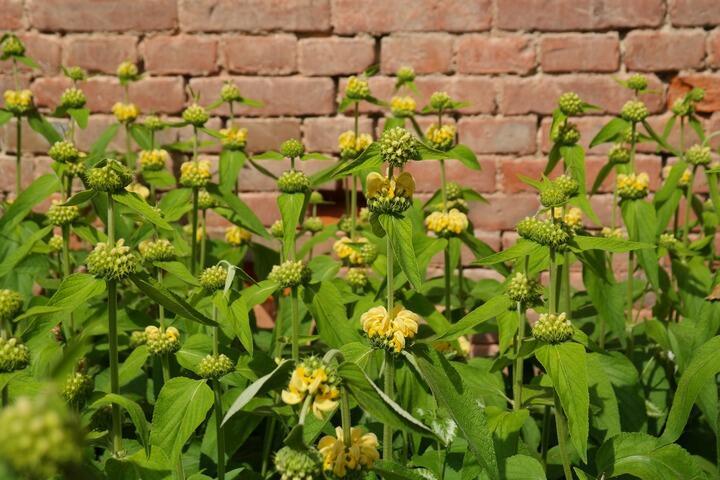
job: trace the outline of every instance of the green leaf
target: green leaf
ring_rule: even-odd
[[[28,255],[38,241],[49,234],[53,230],[54,226],[50,225],[35,232],[27,238],[23,240],[23,243],[4,258],[0,264],[0,278],[5,276],[12,272],[15,267]]]
[[[13,57],[15,58],[21,63],[33,69],[41,69],[41,66],[33,59],[29,57],[22,55],[20,56]]]
[[[433,393],[439,405],[447,410],[457,425],[459,430],[468,443],[469,449],[475,456],[489,478],[494,479],[500,478],[492,437],[485,412],[477,398],[467,386],[463,377],[455,370],[450,362],[437,352],[426,350],[414,357],[408,353],[404,353],[421,375]]]
[[[285,159],[284,155],[276,151],[269,151],[253,156],[253,160],[275,160],[279,161]]]
[[[87,128],[90,112],[90,110],[86,108],[70,108],[67,112],[73,119],[78,125],[82,129]]]
[[[592,148],[600,144],[614,141],[619,135],[623,135],[631,125],[628,122],[620,118],[614,118],[607,123],[595,136],[590,143],[589,148]]]
[[[715,377],[720,370],[720,336],[715,336],[702,345],[694,354],[690,363],[680,378],[671,409],[667,419],[666,426],[660,440],[665,444],[674,442],[681,436],[689,418],[692,408],[704,387],[715,382]]]
[[[103,397],[94,402],[89,408],[93,409],[110,404],[116,404],[126,410],[134,425],[141,443],[145,449],[146,456],[150,456],[150,434],[147,420],[143,411],[139,404],[120,395],[109,393]]]
[[[223,200],[237,216],[236,220],[239,225],[256,234],[264,238],[269,238],[268,234],[262,223],[251,209],[236,195],[232,191],[221,189],[216,184],[209,184],[205,189],[213,195],[222,198]]]
[[[447,158],[457,160],[467,167],[473,170],[480,170],[481,168],[476,156],[472,150],[466,146],[459,143],[447,152]]]
[[[305,288],[304,300],[317,324],[318,333],[323,341],[331,348],[340,348],[347,344],[364,340],[347,317],[345,306],[341,294],[332,282],[324,281],[319,284],[319,288],[311,286]]]
[[[430,429],[397,404],[380,389],[362,370],[357,364],[345,362],[338,366],[338,375],[343,379],[343,384],[365,412],[382,423],[391,425],[395,428],[433,438],[434,434]]]
[[[59,189],[61,185],[57,177],[51,174],[47,174],[40,177],[33,181],[31,185],[20,193],[15,200],[4,213],[0,220],[0,229],[4,232],[8,232],[16,227],[35,206],[46,200],[46,198]]]
[[[297,227],[301,222],[307,197],[304,193],[282,193],[277,197],[277,202],[281,215],[283,226],[283,250],[288,257],[295,247],[295,242]]]
[[[568,419],[570,437],[577,452],[585,463],[587,461],[587,445],[589,429],[588,419],[589,403],[588,377],[585,348],[581,344],[570,342],[544,345],[535,351],[535,355],[550,377],[563,409]]]
[[[194,286],[200,286],[200,283],[197,277],[192,274],[184,264],[178,261],[167,261],[169,262],[155,261],[153,265],[167,272],[188,284]]]
[[[430,340],[437,342],[444,341],[452,341],[470,332],[478,325],[495,317],[507,311],[512,304],[509,298],[503,294],[492,298],[487,302],[469,313],[457,322],[449,327],[446,331],[437,337]]]
[[[141,124],[133,123],[135,124],[130,125],[130,133],[132,137],[140,148],[144,150],[150,150],[153,148],[152,135],[153,135],[148,128]]]
[[[94,190],[85,190],[75,194],[65,201],[62,205],[69,206],[80,205],[92,200],[96,196],[98,192]]]
[[[397,217],[393,215],[385,214],[380,214],[379,220],[389,237],[392,250],[402,270],[413,287],[418,290],[421,288],[422,281],[412,240],[413,234],[413,230],[412,221],[407,217]]]
[[[275,281],[267,279],[257,283],[243,290],[241,294],[242,298],[244,299],[248,309],[250,309],[263,302],[276,291],[278,290],[279,286]]]
[[[579,188],[579,194],[571,200],[571,203],[577,205],[596,225],[601,225],[602,223],[594,211],[586,194],[586,178],[585,155],[583,148],[577,144],[573,146],[564,146],[560,147],[560,153],[564,160],[570,174],[578,182]]]
[[[541,463],[536,458],[525,455],[519,454],[507,458],[505,468],[505,476],[506,480],[546,480],[546,477],[544,469]]]
[[[655,235],[657,227],[657,222],[655,210],[652,205],[641,200],[631,200],[629,201],[624,201],[621,205],[623,219],[627,228],[629,238],[634,241],[649,243],[655,243]],[[638,252],[638,260],[649,280],[655,289],[660,289],[658,258],[655,249],[643,249]]]
[[[14,115],[10,112],[6,110],[2,109],[0,109],[0,126],[4,125],[12,119]]]
[[[383,460],[378,460],[373,465],[372,470],[386,480],[425,480],[427,477],[415,472],[414,470],[394,462]]]
[[[493,265],[498,263],[502,263],[514,260],[521,257],[532,255],[544,248],[543,246],[529,240],[520,238],[513,246],[504,250],[475,261],[474,264],[479,265]]]
[[[105,282],[87,273],[74,273],[64,278],[58,289],[50,299],[47,305],[52,306],[66,308],[74,308],[86,302],[90,299],[101,294],[105,291]]]
[[[235,150],[224,150],[220,153],[219,164],[220,189],[228,191],[234,189],[241,170],[247,157],[243,151]]]
[[[174,461],[179,458],[185,443],[204,420],[213,403],[213,392],[207,385],[205,380],[193,380],[183,377],[175,377],[166,382],[159,394],[153,413],[152,426],[150,436],[150,442],[153,447],[159,447]]]
[[[238,299],[229,306],[227,299],[223,293],[219,292],[214,296],[213,303],[217,305],[222,316],[226,319],[233,332],[237,337],[247,352],[252,355],[253,349],[253,342],[252,333],[249,321],[248,309],[243,298]]]
[[[62,137],[52,124],[38,112],[34,109],[27,117],[27,121],[30,127],[45,138],[50,145],[62,140]]]
[[[382,159],[380,155],[380,148],[378,142],[373,142],[357,157],[350,161],[345,161],[340,163],[333,175],[333,178],[337,179],[351,174],[373,169],[379,167],[382,163]]]
[[[144,200],[136,194],[129,192],[120,193],[112,194],[112,198],[118,203],[127,207],[139,215],[144,219],[149,221],[160,229],[171,231],[173,230],[172,226],[166,221],[158,211],[153,208]]]
[[[592,250],[601,250],[616,253],[622,253],[636,250],[654,248],[653,244],[613,238],[597,237],[578,235],[573,237],[574,246],[581,251]]]
[[[595,194],[608,176],[612,171],[615,166],[613,162],[607,161],[609,162],[605,163],[598,173],[592,185],[590,193]]]
[[[707,478],[701,471],[687,451],[674,444],[663,444],[660,440],[645,433],[621,433],[603,444],[597,452],[596,457],[597,468],[601,478],[612,478],[629,476],[643,480],[698,480]]]
[[[644,119],[642,123],[650,137],[663,149],[677,157],[682,157],[681,153],[674,148],[670,145],[656,133],[652,127],[647,121]]]
[[[289,360],[284,360],[271,372],[255,381],[242,392],[233,403],[225,415],[223,420],[223,424],[227,423],[230,418],[245,407],[253,398],[268,391],[287,385],[294,363]]]
[[[598,353],[589,353],[586,358],[588,371],[593,373],[587,377],[589,382],[590,404],[593,412],[590,418],[592,425],[598,430],[604,432],[604,438],[609,438],[621,433],[621,425],[618,401],[616,396],[610,379],[603,369],[602,354]]]

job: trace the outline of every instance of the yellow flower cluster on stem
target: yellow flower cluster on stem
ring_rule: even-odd
[[[336,427],[336,436],[328,435],[322,438],[318,444],[318,449],[323,458],[323,471],[332,473],[336,478],[344,478],[349,473],[371,469],[375,461],[379,459],[378,440],[374,433],[365,433],[359,428],[350,428],[350,444],[346,445],[344,432],[342,427]]]
[[[390,313],[384,306],[373,307],[361,316],[361,323],[364,331],[370,339],[377,342],[395,352],[400,352],[405,348],[407,339],[412,339],[417,332],[420,318],[417,314],[403,308],[402,305],[395,305]]]
[[[332,411],[337,407],[340,395],[337,378],[331,370],[319,360],[315,358],[309,358],[299,364],[293,372],[287,389],[282,391],[281,397],[284,402],[290,405],[297,405],[310,398],[312,411],[316,418],[323,419],[326,413]]]

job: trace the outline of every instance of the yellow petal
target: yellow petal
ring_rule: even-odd
[[[371,172],[367,177],[366,183],[367,185],[367,197],[373,197],[377,195],[377,193],[387,184],[386,178],[377,172]]]
[[[403,172],[398,176],[396,180],[396,184],[401,187],[407,197],[412,197],[414,193],[415,189],[415,182],[413,176],[408,172]]]

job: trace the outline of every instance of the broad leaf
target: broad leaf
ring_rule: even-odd
[[[278,205],[281,215],[283,226],[283,247],[286,257],[290,258],[291,252],[294,252],[297,227],[302,223],[301,219],[303,215],[306,202],[306,195],[302,193],[295,193],[291,194],[285,193],[281,193],[277,200]]]
[[[294,364],[291,360],[284,360],[273,371],[255,381],[243,390],[226,413],[222,423],[225,424],[234,415],[241,410],[255,397],[266,392],[286,385],[290,378],[290,374]]]
[[[91,409],[114,403],[126,410],[136,429],[140,442],[144,446],[147,457],[150,455],[150,434],[147,420],[143,411],[139,404],[123,396],[111,393],[107,393],[106,395],[93,403],[90,407]]]
[[[487,302],[466,315],[456,323],[452,325],[443,333],[430,340],[435,341],[452,341],[470,332],[478,325],[495,317],[505,312],[511,307],[512,303],[508,297],[504,295],[500,295],[492,298]]]
[[[172,226],[167,222],[157,210],[152,207],[144,200],[134,193],[127,192],[125,193],[115,194],[111,195],[116,202],[129,208],[144,219],[149,221],[157,227],[164,230],[171,231],[173,230]]]
[[[409,217],[398,217],[386,214],[380,214],[379,219],[389,238],[392,250],[396,259],[411,285],[418,290],[421,288],[422,281],[412,240],[413,233],[412,223]]]
[[[217,325],[216,322],[208,318],[197,310],[185,300],[173,292],[160,285],[157,281],[143,274],[137,273],[130,276],[130,280],[143,292],[151,299],[162,305],[169,310],[178,315],[193,321],[206,325],[213,326]]]
[[[60,182],[55,175],[48,174],[40,177],[33,181],[32,184],[22,191],[7,209],[0,219],[0,230],[7,232],[15,228],[35,206],[46,200],[48,196],[55,192],[61,187]]]
[[[319,288],[313,286],[305,288],[304,300],[317,324],[317,328],[321,339],[331,348],[339,348],[350,343],[362,341],[361,336],[347,317],[345,306],[341,294],[332,282],[324,281],[319,284]]]

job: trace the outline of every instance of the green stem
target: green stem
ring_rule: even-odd
[[[197,187],[192,187],[192,215],[191,219],[192,225],[191,252],[191,272],[194,276],[197,272],[197,257],[198,253],[197,251],[198,247],[197,243],[198,221],[198,203],[199,191]]]
[[[71,264],[69,244],[70,238],[70,225],[63,225],[61,228],[63,244],[62,247],[63,260],[62,263],[63,277],[66,278],[70,275],[71,271]],[[69,328],[70,332],[74,335],[75,331],[74,324],[74,320],[72,310],[69,314]]]
[[[268,469],[269,463],[271,456],[270,452],[272,448],[275,427],[277,421],[276,417],[271,417],[268,422],[267,428],[265,434],[263,444],[262,457],[261,472],[261,476],[265,479]]]
[[[447,195],[446,172],[445,163],[444,158],[440,160],[441,188],[441,196],[443,204],[443,212],[447,212]]]
[[[395,367],[393,354],[389,351],[385,351],[384,387],[384,392],[389,398],[394,399],[394,389]],[[387,423],[385,423],[383,427],[383,452],[382,459],[386,461],[392,461],[393,455],[393,444],[392,446],[393,431],[392,426]]]
[[[207,234],[206,221],[206,210],[202,210],[202,226],[200,244],[200,270],[204,269],[206,264],[206,238]]]
[[[118,348],[117,305],[117,284],[115,280],[107,280],[108,300],[108,326],[109,348],[110,374],[110,389],[113,394],[119,395],[119,371]],[[112,403],[112,419],[113,429],[112,433],[113,445],[113,455],[116,457],[120,456],[122,449],[122,422],[121,413],[119,405]]]
[[[16,198],[20,195],[22,187],[22,119],[19,115],[16,118],[16,173]]]
[[[9,392],[8,387],[9,386],[5,385],[2,390],[1,394],[2,400],[1,404],[4,408],[5,407],[9,404]]]
[[[352,444],[351,435],[351,429],[352,427],[349,400],[349,395],[344,387],[341,387],[341,423],[343,431],[343,441],[346,448],[348,448]]]
[[[628,254],[627,279],[627,310],[626,314],[627,322],[626,328],[632,328],[633,318],[632,314],[633,310],[634,298],[634,252],[630,251]]]
[[[547,471],[547,457],[549,448],[551,413],[550,406],[546,405],[543,412],[543,421],[541,443],[541,457]]]
[[[132,156],[132,138],[130,132],[130,123],[125,123],[126,157],[126,164],[129,168],[134,169],[134,164]]]
[[[557,273],[556,252],[554,248],[550,248],[549,259],[550,257],[549,274],[549,313],[557,313],[557,300],[556,291]]]
[[[351,205],[351,239],[356,239],[357,217],[357,177],[354,173],[352,176]]]
[[[450,256],[449,246],[446,246],[444,250],[444,266],[445,304],[445,315],[448,321],[448,322],[452,323],[452,316],[451,293],[452,285],[451,287],[452,277],[452,267],[450,264],[451,261]]]
[[[292,337],[291,342],[292,354],[292,358],[295,362],[299,361],[299,348],[300,326],[298,295],[297,287],[291,287],[291,299],[292,329]]]
[[[571,297],[570,274],[570,256],[569,251],[566,250],[563,254],[562,281],[561,285],[562,297],[562,306],[560,310],[566,313],[567,319],[571,321]]]
[[[524,311],[521,302],[517,302],[518,326],[517,334],[515,340],[515,353],[516,357],[515,362],[515,367],[513,373],[513,409],[517,411],[521,408],[522,398],[521,400],[522,394],[524,361],[520,354],[522,343],[525,333],[526,320]]]
[[[693,186],[698,166],[696,164],[692,170],[691,176],[686,190],[686,195],[685,214],[682,240],[684,244],[687,244],[690,228],[690,219],[692,212]]]
[[[559,447],[564,473],[566,480],[573,480],[567,443],[567,438],[568,434],[567,427],[567,422],[558,397],[557,392],[554,393],[555,413],[555,420]]]
[[[164,307],[162,304],[158,304],[158,318],[159,324],[161,329],[164,329],[164,325],[165,315]],[[157,267],[157,280],[159,285],[162,286],[163,280],[163,273],[161,269]]]
[[[214,394],[214,402],[216,425],[217,449],[217,475],[218,480],[225,480],[225,443],[224,432],[222,426],[223,415],[222,400],[222,392],[219,380],[215,379],[212,382]]]
[[[165,384],[169,381],[171,377],[170,375],[169,358],[167,353],[164,353],[160,355],[160,358],[162,367],[163,379],[163,383]]]

